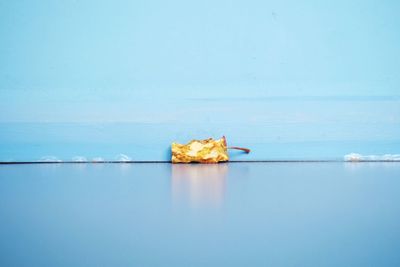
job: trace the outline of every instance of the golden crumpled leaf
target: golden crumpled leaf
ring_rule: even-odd
[[[211,138],[203,140],[193,140],[186,144],[172,143],[171,147],[172,151],[172,163],[187,163],[191,162],[208,163],[213,163],[224,162],[229,160],[229,156],[227,150],[227,145],[225,137],[220,138],[222,139],[215,140]]]

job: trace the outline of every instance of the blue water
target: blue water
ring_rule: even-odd
[[[213,165],[125,164],[58,164],[0,165],[0,266],[400,266],[400,205],[400,163],[332,163],[236,163]]]

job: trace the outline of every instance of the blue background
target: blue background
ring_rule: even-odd
[[[0,1],[0,161],[38,160],[49,155],[68,161],[75,156],[115,160],[121,152],[136,160],[168,160],[169,145],[173,141],[185,142],[193,138],[219,137],[225,133],[230,144],[253,148],[251,155],[232,154],[232,159],[244,160],[297,159],[342,159],[343,155],[352,152],[367,154],[399,153],[400,149],[400,2],[396,1],[228,1],[22,1]]]

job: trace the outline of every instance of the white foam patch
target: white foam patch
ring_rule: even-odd
[[[124,154],[120,154],[116,156],[115,160],[118,161],[123,162],[127,162],[132,161],[132,158]]]
[[[72,161],[75,162],[86,162],[88,161],[86,157],[80,156],[76,156],[72,158]]]
[[[394,154],[374,155],[363,155],[356,153],[351,153],[344,156],[344,160],[347,161],[355,162],[362,161],[400,161],[400,154]]]
[[[92,162],[97,163],[105,162],[105,159],[101,157],[96,157],[92,159]]]
[[[62,162],[61,160],[54,156],[44,156],[42,157],[37,161],[42,162]]]

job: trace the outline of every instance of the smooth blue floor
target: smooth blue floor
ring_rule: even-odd
[[[240,266],[400,266],[400,163],[231,163],[216,165],[126,164],[56,164],[0,165],[0,266]]]

